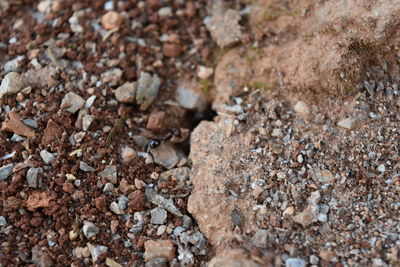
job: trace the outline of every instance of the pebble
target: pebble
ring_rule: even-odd
[[[80,160],[79,167],[82,171],[89,172],[94,172],[95,170],[95,168],[94,168],[86,163],[87,162],[81,161]]]
[[[95,119],[96,118],[92,115],[87,114],[83,116],[82,121],[82,130],[84,131],[88,131],[94,123]]]
[[[70,92],[65,95],[61,103],[60,108],[64,109],[69,112],[73,114],[83,107],[83,106],[85,103],[84,99],[80,96],[73,92]]]
[[[145,262],[147,262],[151,261],[156,258],[163,258],[168,261],[174,260],[175,256],[175,248],[174,243],[170,240],[159,240],[155,241],[151,240],[149,240],[144,243],[145,250],[144,257]]]
[[[151,153],[154,159],[155,163],[165,167],[165,168],[170,169],[174,167],[178,164],[179,160],[178,156],[175,150],[172,145],[166,143],[162,143],[159,147],[151,149]]]
[[[6,220],[4,216],[0,216],[0,226],[1,228],[6,226],[7,224]]]
[[[11,94],[15,94],[17,93],[24,88],[24,81],[19,73],[15,72],[11,72],[7,74],[6,74],[1,83],[0,88],[0,100],[2,99],[4,95]]]
[[[124,146],[121,153],[122,161],[125,163],[130,161],[137,157],[137,155],[136,151],[132,148],[128,146]]]
[[[143,216],[141,212],[135,212],[133,217],[133,221],[137,222],[131,227],[132,228],[128,231],[135,234],[141,233],[143,226]]]
[[[84,221],[84,224],[82,229],[85,236],[85,237],[90,238],[98,234],[99,232],[99,228],[95,226],[92,222],[88,221]]]
[[[305,261],[300,258],[289,258],[284,262],[286,263],[286,267],[306,267],[306,265],[307,265]]]
[[[158,132],[161,131],[166,128],[166,122],[165,124],[166,119],[166,115],[165,112],[162,111],[152,112],[148,119],[146,126],[146,128],[154,132]]]
[[[13,164],[7,164],[9,165],[5,165],[1,167],[0,168],[0,181],[2,181],[6,179],[12,174],[14,166]]]
[[[99,176],[102,177],[106,178],[107,180],[113,184],[116,184],[117,182],[117,167],[112,165],[113,166],[107,166],[103,171],[99,173]]]
[[[295,105],[294,107],[294,111],[304,116],[307,116],[310,112],[310,110],[306,103],[302,101],[298,101]]]
[[[115,201],[111,203],[109,207],[111,211],[118,215],[124,214],[124,211],[120,209],[120,206],[119,208],[117,201],[116,203]]]
[[[378,171],[382,173],[384,173],[386,170],[386,168],[384,164],[380,164],[378,167]]]
[[[146,110],[150,105],[156,98],[158,94],[159,89],[161,82],[160,78],[156,74],[152,75],[146,72],[141,72],[139,77],[137,89],[136,98],[137,103],[141,105],[139,110]]]
[[[115,90],[114,93],[116,98],[118,102],[123,103],[134,103],[135,99],[136,91],[137,87],[137,83],[135,82],[126,82]]]
[[[317,215],[317,207],[310,205],[308,205],[302,212],[293,217],[293,220],[297,223],[301,224],[304,227],[306,227],[311,224],[317,221],[318,220]]]
[[[116,233],[118,229],[119,221],[117,220],[112,220],[110,223],[110,228],[111,234],[116,234]]]
[[[119,68],[114,68],[112,69],[101,73],[101,79],[103,83],[109,83],[110,86],[116,86],[120,83],[123,73],[123,71]]]
[[[212,76],[212,75],[214,71],[214,69],[212,68],[208,68],[204,66],[200,66],[197,74],[200,79],[207,79]]]
[[[127,205],[127,204],[129,200],[125,195],[121,195],[118,199],[118,208],[123,211],[126,209]]]
[[[26,140],[25,138],[17,134],[13,134],[13,135],[10,139],[10,141],[15,142],[21,142]]]
[[[319,262],[319,258],[317,256],[313,255],[311,255],[309,259],[310,264],[315,265],[317,265]]]
[[[107,30],[111,30],[115,29],[120,28],[122,21],[123,17],[117,12],[113,11],[108,11],[107,13],[102,16],[101,21],[102,27]]]
[[[158,10],[158,15],[162,18],[170,17],[173,16],[172,8],[170,7],[163,7]]]
[[[20,70],[21,65],[22,67],[22,63],[25,58],[25,56],[21,56],[23,55],[19,56],[18,56],[12,60],[9,61],[5,63],[3,68],[5,73],[21,71]]]
[[[200,111],[204,111],[207,107],[209,102],[208,101],[203,95],[195,91],[195,85],[187,82],[183,82],[178,85],[178,86],[175,97],[180,106],[187,109],[195,110]]]
[[[164,234],[167,228],[165,225],[160,225],[157,229],[157,235],[160,236]]]
[[[89,97],[85,102],[84,106],[86,109],[90,109],[94,103],[94,101],[95,101],[97,97],[96,95],[93,95]]]
[[[254,235],[252,239],[252,243],[257,247],[261,248],[265,248],[267,247],[268,235],[268,231],[263,229],[258,229],[256,233]]]
[[[115,188],[113,184],[111,183],[106,183],[103,189],[103,192],[110,192],[114,191]]]
[[[26,179],[29,187],[33,188],[37,188],[40,183],[37,182],[40,181],[38,178],[39,175],[43,173],[43,169],[41,168],[29,168],[26,175]]]
[[[173,58],[178,57],[181,53],[182,49],[181,45],[177,43],[165,42],[164,41],[162,50],[164,55],[164,56]]]
[[[279,138],[282,138],[283,137],[283,133],[281,128],[277,128],[273,129],[271,136]]]
[[[46,165],[49,165],[55,158],[54,154],[51,153],[44,149],[40,151],[40,155],[42,159]]]
[[[122,267],[122,265],[117,262],[116,261],[112,259],[107,257],[105,263],[108,267]]]
[[[31,119],[25,119],[21,121],[23,122],[23,123],[29,127],[37,129],[35,128],[38,128],[38,126],[37,122]]]
[[[92,243],[87,243],[87,246],[89,250],[92,257],[93,262],[96,262],[101,253],[106,253],[108,251],[108,247],[107,246],[95,245],[90,244]]]
[[[353,126],[354,121],[355,120],[351,118],[347,118],[343,120],[342,120],[337,123],[338,126],[346,129],[351,130]]]
[[[164,224],[167,218],[167,212],[165,209],[158,207],[151,210],[151,218],[150,223],[153,224]]]

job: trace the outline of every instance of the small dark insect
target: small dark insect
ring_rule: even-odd
[[[158,148],[156,147],[160,146],[160,141],[156,139],[152,139],[149,144],[150,148]]]

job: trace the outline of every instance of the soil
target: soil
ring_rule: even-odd
[[[400,107],[396,25],[400,7],[388,0],[371,3],[367,1],[291,1],[269,0],[243,1],[182,1],[178,0],[82,1],[74,3],[62,0],[0,1],[0,76],[3,81],[9,72],[20,72],[24,85],[19,91],[2,96],[0,110],[0,266],[264,266],[395,266],[399,264],[399,117]],[[146,108],[135,101],[135,91],[128,91],[139,82],[145,71],[153,81],[159,76],[161,83],[155,100]],[[182,83],[192,90],[201,106],[188,108],[176,99],[175,91]],[[235,24],[234,38],[225,38],[223,30],[210,33],[206,21],[211,16],[223,16],[213,21]],[[211,74],[198,75],[201,66],[208,66]],[[243,35],[236,43],[230,43],[239,32]],[[230,17],[223,17],[224,11],[229,9]]]

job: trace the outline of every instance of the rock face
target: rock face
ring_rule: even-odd
[[[194,188],[188,202],[188,210],[196,219],[202,232],[209,240],[214,247],[230,237],[235,226],[239,226],[244,231],[252,229],[254,213],[251,208],[250,204],[249,195],[245,194],[236,195],[231,193],[231,189],[236,192],[241,190],[240,186],[244,186],[240,181],[236,181],[237,188],[233,189],[229,187],[235,178],[235,170],[232,170],[229,163],[243,151],[241,140],[227,138],[223,126],[224,122],[222,119],[219,124],[214,122],[204,121],[193,132],[191,138],[191,152],[190,157],[193,163],[191,178],[193,182]],[[239,220],[235,219],[238,216]]]

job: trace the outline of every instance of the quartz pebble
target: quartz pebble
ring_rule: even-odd
[[[200,66],[197,74],[199,78],[203,79],[207,79],[212,76],[213,72],[214,72],[213,68],[209,68],[202,66]]]
[[[50,164],[54,159],[55,158],[54,154],[51,153],[44,149],[45,150],[40,151],[40,155],[42,159],[46,165]]]
[[[75,113],[76,112],[81,108],[82,108],[85,103],[84,99],[80,96],[73,92],[70,92],[64,96],[63,100],[62,100],[60,108],[64,109],[71,113]]]
[[[85,221],[82,229],[84,234],[87,238],[90,238],[98,234],[99,232],[99,228],[95,226],[92,222],[88,221]]]

